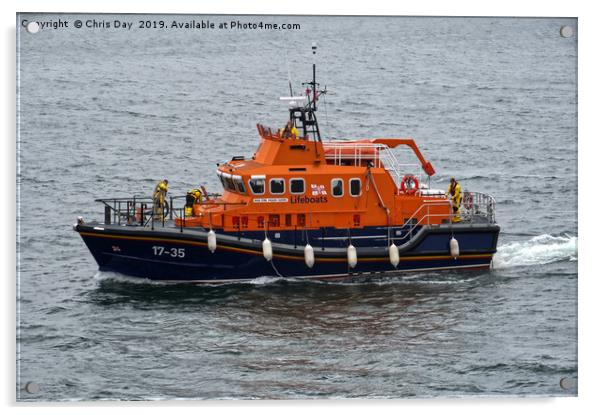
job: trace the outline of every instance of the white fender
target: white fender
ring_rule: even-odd
[[[217,246],[216,239],[216,235],[214,231],[212,230],[211,229],[208,233],[207,238],[207,246],[211,253],[215,252]]]
[[[270,240],[266,237],[263,242],[262,245],[263,254],[264,258],[268,261],[271,261],[273,256],[272,244]]]
[[[312,268],[315,262],[314,252],[313,247],[309,244],[307,244],[304,249],[304,253],[305,261],[306,265],[310,268]]]
[[[457,240],[453,237],[452,237],[449,244],[450,246],[450,252],[452,257],[454,257],[454,259],[457,259],[459,255],[459,245]]]
[[[396,268],[400,261],[398,247],[393,243],[392,242],[388,249],[389,251],[389,255],[391,264]]]
[[[350,244],[347,249],[347,254],[348,264],[350,268],[354,268],[357,264],[357,252],[355,247],[351,244]]]

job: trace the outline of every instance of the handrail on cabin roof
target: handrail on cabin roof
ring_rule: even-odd
[[[324,142],[325,149],[336,147],[351,147],[364,144],[368,144],[383,145],[391,149],[395,148],[401,145],[409,146],[421,163],[423,169],[428,176],[431,176],[435,174],[435,170],[430,162],[425,159],[415,142],[412,138],[375,138],[373,139],[363,139],[355,141],[337,142],[332,141],[328,142]]]

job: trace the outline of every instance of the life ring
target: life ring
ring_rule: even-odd
[[[464,202],[464,206],[467,210],[471,210],[473,206],[473,197],[472,193],[466,193],[464,197],[463,198]]]
[[[405,175],[402,179],[400,186],[400,191],[409,195],[413,195],[414,194],[418,191],[419,187],[419,182],[417,177],[413,175]],[[412,187],[408,187],[408,184],[412,181],[413,185]]]

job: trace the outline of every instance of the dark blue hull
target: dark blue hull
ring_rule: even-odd
[[[435,227],[424,227],[417,232],[397,238],[394,242],[399,246],[400,261],[397,267],[391,265],[387,248],[389,241],[386,228],[370,228],[363,230],[354,230],[353,234],[333,229],[304,232],[272,232],[268,235],[273,242],[273,259],[270,263],[264,258],[261,245],[264,234],[217,234],[217,250],[212,254],[207,247],[207,233],[203,230],[187,229],[183,232],[176,228],[161,228],[153,230],[143,227],[94,224],[81,224],[76,227],[98,264],[100,269],[152,280],[171,282],[220,283],[251,280],[263,276],[333,280],[341,280],[392,272],[406,272],[448,269],[488,269],[496,249],[499,227],[491,224],[458,224]],[[350,239],[357,249],[358,263],[353,269],[347,263],[346,247]],[[306,237],[314,249],[315,263],[311,269],[305,264],[303,249],[307,242]],[[449,246],[452,231],[460,246],[460,257],[451,258]]]

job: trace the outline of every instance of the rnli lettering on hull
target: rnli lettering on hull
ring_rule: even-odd
[[[296,196],[291,199],[291,204],[299,204],[320,203],[327,203],[328,200],[326,196],[318,196],[314,197],[302,196]]]
[[[284,203],[288,202],[288,198],[254,198],[253,201],[255,203]]]
[[[291,204],[306,204],[325,203],[329,202],[326,196],[322,196],[310,197],[301,195],[293,197],[290,201]],[[255,203],[286,203],[290,200],[287,198],[254,198],[253,201]]]

